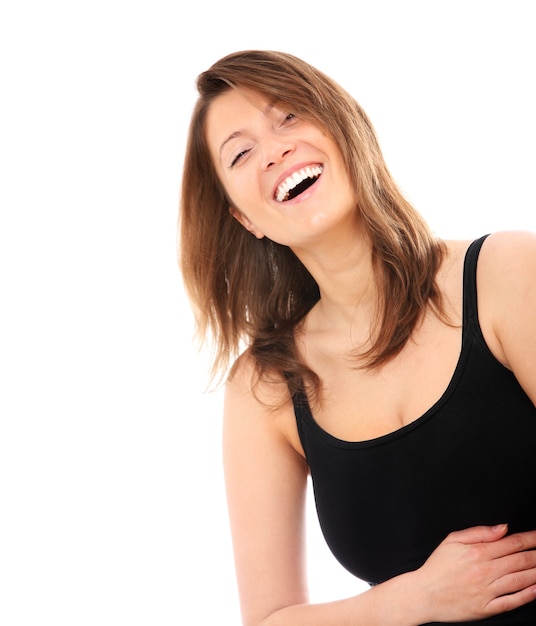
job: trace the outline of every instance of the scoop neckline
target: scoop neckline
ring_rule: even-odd
[[[363,448],[386,444],[390,442],[401,438],[418,428],[434,416],[449,399],[457,387],[470,352],[470,346],[468,349],[466,336],[470,326],[468,323],[467,328],[464,326],[462,330],[461,349],[452,375],[445,389],[439,398],[422,414],[410,422],[390,432],[374,438],[354,441],[340,438],[332,434],[321,426],[313,416],[308,399],[304,393],[301,394],[303,403],[301,412],[306,424],[311,426],[329,443],[337,447],[350,448]]]

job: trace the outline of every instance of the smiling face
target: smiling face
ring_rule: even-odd
[[[293,112],[273,104],[255,92],[243,89],[231,89],[218,96],[210,105],[206,121],[206,139],[217,174],[231,202],[230,211],[241,223],[257,237],[267,236],[275,242],[295,248],[306,247],[328,234],[355,226],[356,200],[340,151],[334,141],[317,127],[295,116]]]

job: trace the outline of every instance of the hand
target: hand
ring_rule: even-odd
[[[506,524],[494,527],[481,526],[450,533],[417,572],[420,588],[431,617],[430,621],[440,621],[452,622],[483,619],[521,606],[536,598],[536,531],[525,532],[506,536],[507,528]]]

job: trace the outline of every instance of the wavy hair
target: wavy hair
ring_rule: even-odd
[[[179,224],[179,260],[185,287],[193,305],[198,335],[204,341],[211,337],[214,346],[212,373],[225,375],[231,362],[245,348],[253,358],[260,377],[275,373],[286,378],[291,394],[306,385],[313,393],[319,390],[319,378],[298,358],[294,334],[307,313],[320,298],[318,286],[312,276],[289,248],[265,238],[259,240],[249,233],[229,212],[230,203],[218,178],[208,150],[205,132],[207,111],[215,98],[234,87],[250,88],[272,102],[287,106],[301,118],[316,125],[330,135],[338,145],[358,198],[356,210],[372,244],[373,266],[379,289],[378,316],[371,347],[363,354],[356,355],[356,367],[374,368],[396,355],[404,346],[428,305],[441,317],[443,308],[435,277],[443,255],[443,243],[433,236],[424,220],[403,195],[388,171],[373,127],[360,105],[336,82],[303,60],[283,52],[251,50],[229,54],[197,77],[198,99],[192,114],[183,169]]]

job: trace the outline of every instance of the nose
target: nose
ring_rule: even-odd
[[[294,146],[291,142],[273,138],[265,147],[263,157],[263,169],[269,170],[275,165],[279,164],[282,161],[290,154],[294,151]]]

